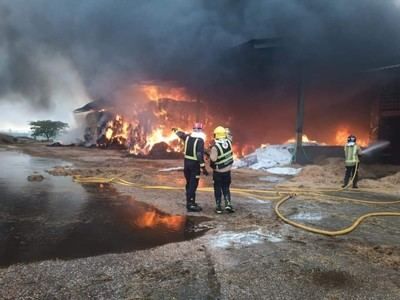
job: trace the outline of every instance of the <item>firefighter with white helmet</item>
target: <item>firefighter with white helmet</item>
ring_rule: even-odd
[[[184,141],[184,175],[186,180],[186,184],[185,188],[186,192],[186,207],[189,212],[198,212],[203,209],[196,203],[196,192],[198,185],[201,171],[202,169],[203,174],[207,176],[208,172],[205,167],[204,158],[204,147],[205,135],[203,131],[203,123],[195,123],[193,127],[192,133],[188,134],[175,128],[171,128],[177,135],[180,138]]]
[[[224,127],[219,126],[214,129],[214,144],[211,148],[210,153],[210,163],[213,170],[214,192],[216,204],[216,213],[221,214],[223,211],[221,206],[222,194],[224,197],[225,211],[230,213],[234,212],[234,210],[231,201],[230,187],[231,181],[231,169],[233,162],[233,156],[232,141],[228,139],[226,131]]]

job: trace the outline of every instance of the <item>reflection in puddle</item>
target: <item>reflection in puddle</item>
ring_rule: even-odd
[[[1,151],[0,156],[1,169],[0,174],[0,266],[6,266],[20,262],[27,262],[58,258],[65,259],[84,257],[108,253],[116,253],[148,248],[168,243],[181,241],[197,237],[205,232],[192,230],[203,219],[192,217],[166,214],[152,206],[141,202],[135,201],[132,197],[120,195],[110,186],[87,185],[82,186],[71,181],[71,177],[55,177],[45,173],[45,170],[65,163],[59,160],[32,157],[19,153]],[[34,172],[38,172],[46,178],[41,182],[28,182],[26,178]]]

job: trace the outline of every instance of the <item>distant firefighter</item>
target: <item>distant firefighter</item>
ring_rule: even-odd
[[[345,173],[343,188],[348,186],[351,179],[353,179],[352,184],[353,188],[358,188],[357,184],[358,182],[358,175],[359,165],[360,161],[358,157],[362,155],[362,149],[356,144],[357,139],[355,135],[350,135],[346,144],[344,147],[346,172]]]
[[[211,148],[210,153],[210,163],[213,170],[214,192],[216,204],[216,208],[215,210],[217,214],[221,214],[223,211],[221,205],[222,193],[224,197],[225,211],[232,213],[234,210],[231,201],[230,187],[231,181],[231,169],[233,162],[233,155],[231,135],[229,139],[225,128],[221,126],[217,126],[214,131],[214,144]]]
[[[206,169],[204,161],[204,145],[205,135],[203,131],[203,123],[195,123],[191,134],[180,131],[176,128],[171,128],[177,135],[180,138],[184,141],[184,174],[186,181],[186,207],[189,212],[198,212],[203,209],[196,203],[196,192],[198,185],[200,176],[200,172],[202,169],[203,174],[207,176],[208,172]]]

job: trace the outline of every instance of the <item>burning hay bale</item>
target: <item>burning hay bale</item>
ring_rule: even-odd
[[[124,105],[103,100],[93,101],[74,111],[76,113],[86,113],[85,120],[84,145],[87,147],[96,147],[104,149],[121,149],[129,151],[129,153],[139,157],[164,158],[182,158],[179,153],[182,149],[182,145],[176,135],[169,129],[178,126],[185,129],[195,122],[199,112],[200,104],[190,100],[184,100],[181,95],[173,93],[174,99],[165,94],[158,94],[157,90],[152,86],[143,90],[147,93],[148,101],[144,103],[138,103],[134,101],[129,109]]]
[[[165,158],[171,159],[175,159],[182,158],[183,154],[179,152],[175,152],[173,148],[168,144],[164,142],[160,142],[162,143],[158,143],[153,146],[149,153],[149,157],[154,158],[166,159]]]

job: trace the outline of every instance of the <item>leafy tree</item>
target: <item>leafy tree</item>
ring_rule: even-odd
[[[56,137],[59,133],[63,131],[70,126],[66,123],[61,122],[59,121],[43,120],[39,120],[37,121],[31,121],[29,124],[32,132],[31,137],[32,135],[35,139],[40,136],[46,137],[47,141],[49,141],[51,137],[52,138]]]

